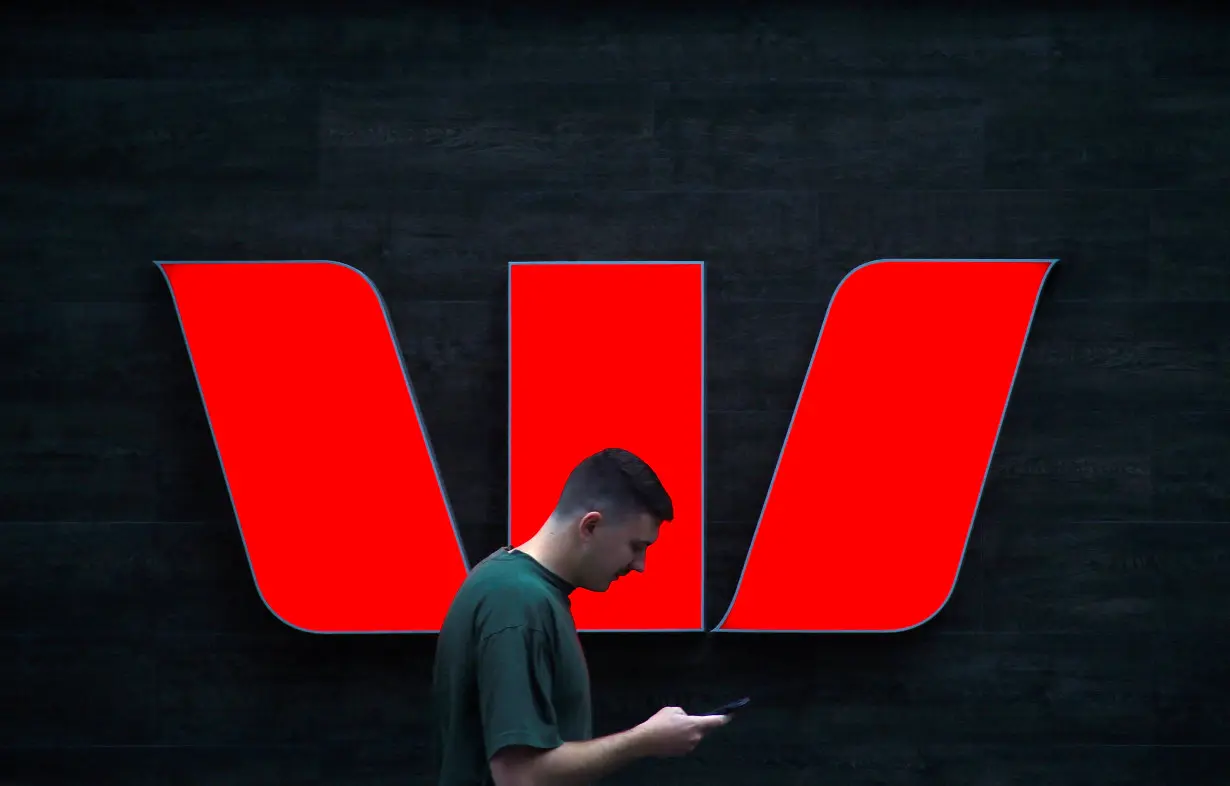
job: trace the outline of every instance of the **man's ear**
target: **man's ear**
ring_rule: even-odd
[[[602,514],[596,511],[591,511],[582,516],[578,524],[579,532],[582,539],[588,539],[592,537],[597,527],[602,522]]]

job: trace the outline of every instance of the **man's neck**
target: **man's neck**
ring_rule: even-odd
[[[558,534],[551,532],[548,524],[543,526],[535,535],[515,549],[531,557],[552,572],[569,582],[575,584],[575,579],[571,574],[565,550]]]

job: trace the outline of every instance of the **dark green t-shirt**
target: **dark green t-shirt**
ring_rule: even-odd
[[[576,588],[522,552],[501,548],[473,568],[454,598],[438,636],[432,688],[439,786],[476,786],[493,784],[488,761],[501,748],[514,745],[550,749],[567,742],[592,738],[592,716],[588,670],[571,613],[569,594]]]

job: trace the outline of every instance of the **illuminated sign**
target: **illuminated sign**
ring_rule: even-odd
[[[868,262],[849,272],[817,319],[819,334],[732,604],[715,630],[762,632],[895,632],[918,626],[937,614],[953,591],[1040,291],[1055,260],[888,260]],[[268,608],[289,626],[320,633],[435,633],[469,566],[387,310],[373,282],[354,267],[331,261],[158,263],[170,287],[256,585]],[[509,264],[509,543],[523,543],[549,515],[568,470],[581,458],[604,447],[626,447],[653,465],[675,502],[676,520],[663,526],[643,574],[630,574],[602,594],[579,590],[572,596],[577,627],[583,631],[703,631],[704,566],[705,356],[704,264],[700,262],[528,262]]]

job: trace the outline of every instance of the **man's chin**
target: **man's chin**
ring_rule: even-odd
[[[617,575],[609,579],[603,583],[595,583],[588,585],[581,585],[583,589],[593,592],[604,592],[610,589],[622,576]]]

